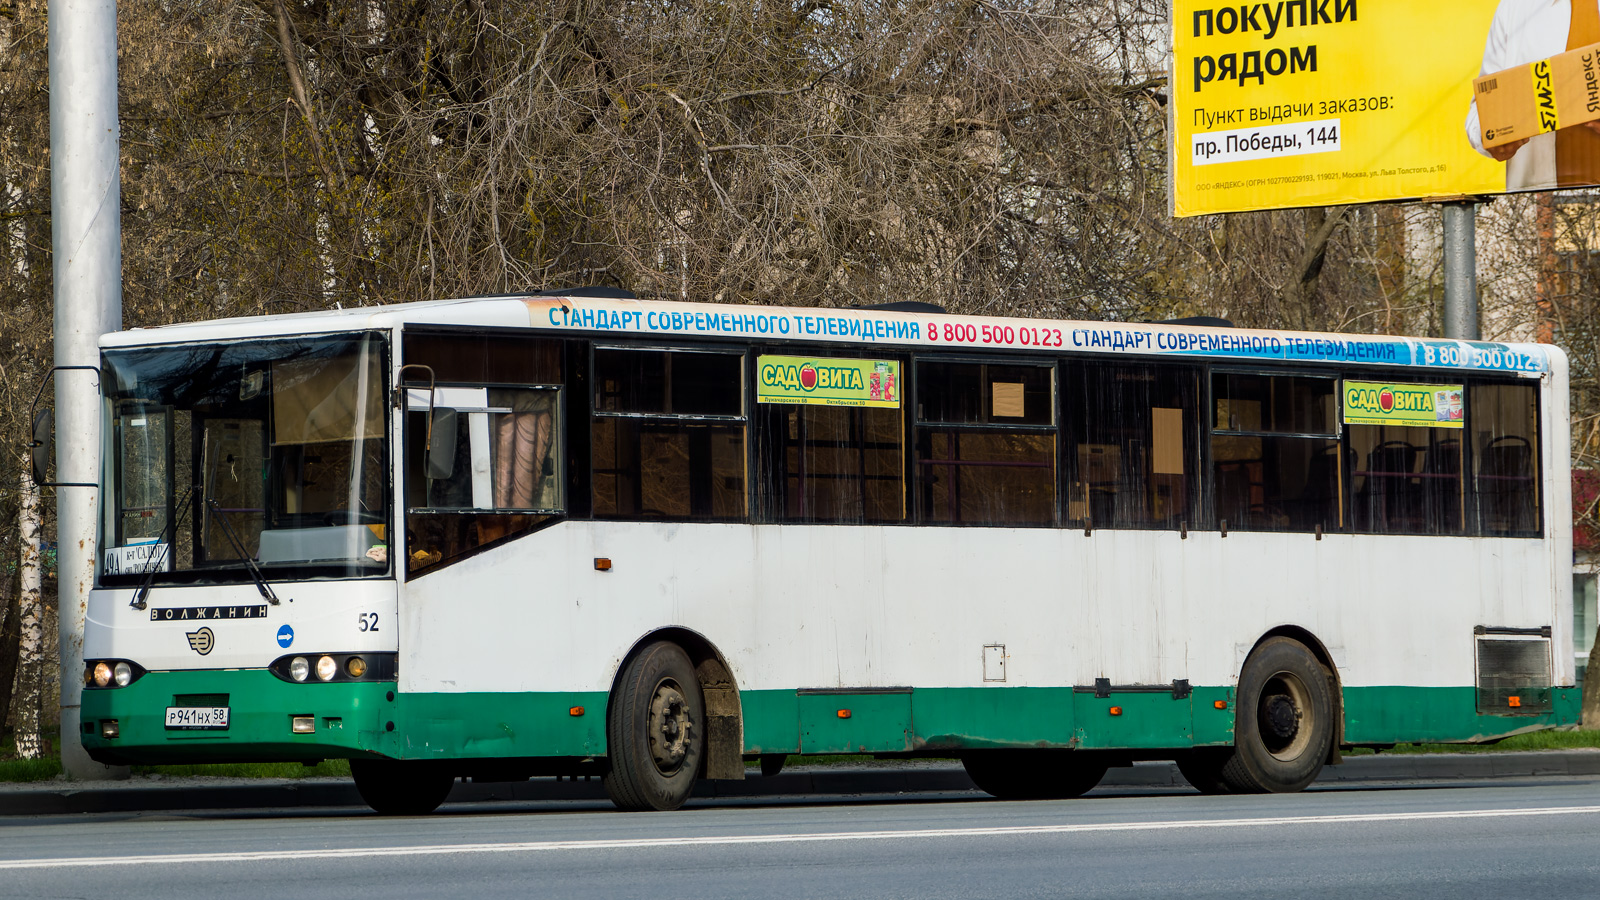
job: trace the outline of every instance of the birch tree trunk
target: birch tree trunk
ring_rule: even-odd
[[[30,466],[26,462],[21,466],[19,520],[22,553],[20,569],[20,619],[21,627],[15,709],[17,755],[24,759],[36,759],[42,756],[43,742],[40,727],[40,693],[43,671],[43,614],[42,591],[41,524],[39,489],[33,481]],[[69,673],[63,677],[75,677],[78,673]]]

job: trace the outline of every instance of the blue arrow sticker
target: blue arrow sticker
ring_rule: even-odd
[[[294,634],[293,630],[288,624],[281,626],[276,635],[277,641],[282,648],[287,648],[291,646],[294,638]]]

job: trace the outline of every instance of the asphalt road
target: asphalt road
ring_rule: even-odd
[[[1291,796],[1202,797],[1189,792],[1099,791],[1077,801],[1017,803],[959,794],[805,802],[713,801],[668,814],[620,814],[593,803],[456,805],[426,819],[385,818],[354,809],[0,818],[0,897],[214,898],[339,898],[505,897],[884,898],[1180,897],[1185,898],[1491,898],[1600,896],[1600,778],[1558,778],[1462,785],[1324,789]]]

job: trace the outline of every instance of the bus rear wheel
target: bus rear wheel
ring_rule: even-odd
[[[426,761],[407,761],[384,759],[351,759],[349,765],[360,797],[375,811],[384,815],[423,815],[433,812],[448,796],[455,780],[452,774]]]
[[[1068,750],[1000,750],[996,751],[978,751],[964,755],[962,761],[967,773],[977,787],[997,798],[1019,800],[1060,799],[1079,797],[1095,787],[1104,778],[1108,765],[1087,755]]]
[[[1330,674],[1303,644],[1285,637],[1273,637],[1256,647],[1241,670],[1236,714],[1234,751],[1221,768],[1221,778],[1232,791],[1242,793],[1290,792],[1302,790],[1317,778],[1330,752],[1335,733]]]
[[[610,768],[602,781],[609,797],[618,808],[631,811],[670,810],[680,807],[689,798],[701,765],[705,740],[703,696],[694,666],[682,648],[671,642],[659,641],[646,646],[626,664],[611,697],[607,719],[607,737]]]

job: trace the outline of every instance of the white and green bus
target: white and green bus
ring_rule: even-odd
[[[672,809],[700,779],[741,779],[754,759],[770,774],[792,753],[959,758],[981,788],[1002,797],[1070,797],[1092,788],[1110,766],[1171,758],[1202,792],[1298,791],[1346,749],[1416,741],[1477,742],[1574,723],[1569,440],[1566,358],[1553,346],[1241,330],[1220,322],[1114,324],[954,316],[923,302],[844,310],[649,302],[598,289],[185,324],[113,334],[102,340],[104,420],[99,567],[88,611],[82,743],[107,764],[348,759],[361,795],[380,812],[432,811],[455,782],[596,774],[623,809]]]

